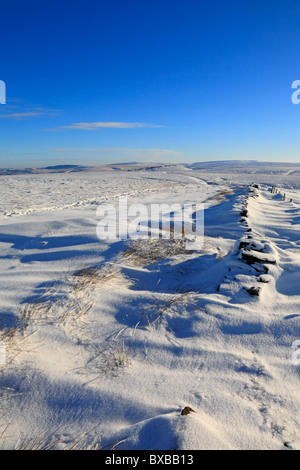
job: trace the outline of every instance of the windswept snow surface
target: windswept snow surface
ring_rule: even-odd
[[[300,211],[299,166],[262,165],[249,162],[241,168],[241,164],[126,166],[115,170],[110,167],[85,169],[79,172],[41,173],[0,176],[1,196],[0,346],[6,350],[6,361],[0,367],[0,449],[52,449],[91,448],[123,450],[234,449],[300,449],[299,395],[300,365],[297,348],[300,342]],[[193,252],[167,240],[101,241],[96,237],[97,207],[104,202],[116,203],[120,195],[127,195],[129,203],[205,203],[205,234],[203,248]],[[195,411],[183,417],[180,413],[187,405]]]

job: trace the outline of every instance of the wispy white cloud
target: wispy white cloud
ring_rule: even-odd
[[[145,128],[153,128],[164,127],[160,125],[146,123],[136,122],[83,122],[81,123],[75,123],[68,125],[64,126],[60,126],[53,129],[48,130],[57,131],[66,129],[85,130],[93,130],[101,128],[122,129]]]
[[[0,114],[0,118],[3,119],[22,120],[32,118],[47,116],[56,116],[61,113],[59,110],[40,107],[28,108],[24,108],[20,106],[13,105],[9,105],[2,109],[1,108],[2,113]]]

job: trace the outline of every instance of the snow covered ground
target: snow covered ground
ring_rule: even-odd
[[[56,171],[46,170],[0,176],[0,245],[1,249],[0,292],[0,344],[6,351],[6,360],[0,367],[0,449],[44,448],[69,449],[73,448],[133,450],[262,449],[300,449],[299,396],[300,360],[297,349],[300,333],[300,165],[260,164],[253,162],[218,163],[182,165],[121,165]],[[205,203],[205,234],[203,248],[190,252],[177,240],[100,241],[96,234],[98,205],[115,202],[124,194],[130,203]],[[181,416],[184,407],[192,407],[193,412]]]

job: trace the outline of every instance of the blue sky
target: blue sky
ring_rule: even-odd
[[[1,22],[0,79],[6,83],[7,105],[0,104],[0,167],[19,167],[79,163],[90,164],[129,161],[166,161],[185,162],[231,159],[287,161],[300,161],[300,106],[292,103],[292,82],[300,79],[300,2],[296,0],[279,1],[123,0],[43,0],[2,0],[0,6]]]

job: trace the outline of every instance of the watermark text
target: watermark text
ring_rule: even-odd
[[[295,80],[292,84],[292,89],[293,89],[297,90],[293,92],[291,99],[293,104],[298,105],[300,102],[300,80]]]
[[[204,235],[204,204],[198,204],[160,203],[145,204],[137,203],[128,205],[127,196],[120,196],[118,204],[101,204],[97,210],[97,216],[100,220],[97,225],[96,233],[99,240],[125,240],[130,239],[135,240],[140,238],[153,239],[182,239],[189,245],[188,249],[198,248],[201,248]]]
[[[295,340],[292,344],[292,348],[295,349],[294,353],[292,355],[292,361],[294,365],[300,365],[300,356],[299,358],[300,352],[300,340]]]
[[[6,86],[4,81],[0,80],[0,104],[6,104]]]

